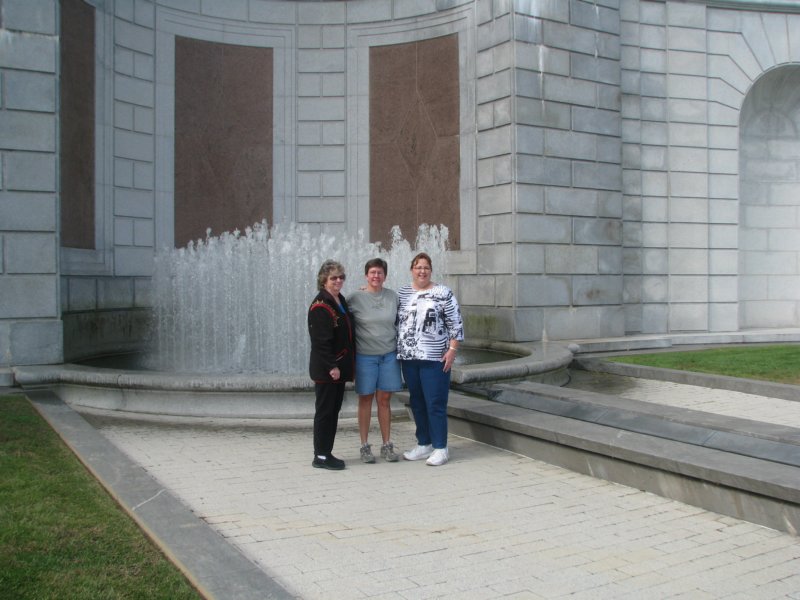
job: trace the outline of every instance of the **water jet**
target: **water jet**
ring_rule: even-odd
[[[107,410],[123,414],[228,418],[307,418],[313,415],[313,385],[307,376],[308,338],[306,331],[306,305],[316,293],[315,273],[327,257],[342,261],[348,276],[344,296],[361,285],[365,261],[379,255],[390,264],[386,287],[397,288],[409,281],[408,267],[414,254],[423,250],[431,256],[438,279],[447,277],[447,228],[420,226],[413,248],[396,226],[392,232],[392,245],[387,249],[365,241],[361,235],[350,237],[316,234],[308,227],[296,224],[269,228],[262,222],[242,232],[231,232],[190,244],[185,248],[163,250],[156,255],[150,344],[140,353],[101,357],[75,364],[17,368],[16,379],[22,385],[48,385],[65,401],[79,410]],[[454,386],[479,385],[483,382],[533,378],[538,381],[566,381],[566,367],[572,359],[571,352],[556,345],[509,344],[487,340],[468,340],[452,373]],[[355,415],[355,399],[351,389],[347,395],[342,415]],[[401,401],[396,399],[395,410],[404,411]]]

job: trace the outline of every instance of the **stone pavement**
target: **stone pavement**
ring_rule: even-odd
[[[120,420],[105,412],[85,415],[98,430],[291,595],[305,599],[550,598],[800,598],[800,538],[554,466],[451,435],[451,463],[438,468],[410,462],[366,464],[359,463],[356,421],[343,418],[334,451],[349,463],[342,473],[311,469],[311,433],[309,421]],[[667,383],[651,386],[639,400],[702,403],[702,410],[800,426],[800,403],[732,392]],[[401,419],[394,424],[394,440],[401,449],[414,444],[413,423]],[[218,598],[236,598],[219,592]]]

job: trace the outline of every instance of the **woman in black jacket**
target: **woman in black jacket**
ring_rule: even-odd
[[[314,452],[313,467],[337,470],[345,469],[345,462],[332,455],[332,451],[345,390],[345,383],[354,380],[355,336],[353,316],[341,291],[345,278],[344,268],[338,261],[326,260],[319,270],[317,284],[319,292],[308,309],[308,327],[311,343],[309,374],[315,385],[316,399],[313,436]]]

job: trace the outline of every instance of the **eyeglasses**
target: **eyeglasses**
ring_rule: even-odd
[[[432,270],[431,267],[425,266],[416,266],[412,269],[419,271],[430,271]]]
[[[343,282],[346,278],[347,277],[343,274],[341,275],[333,275],[328,277],[328,280],[333,281],[338,280],[342,280]]]

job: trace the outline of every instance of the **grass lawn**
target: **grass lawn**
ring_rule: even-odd
[[[800,384],[800,345],[779,345],[727,347],[713,349],[645,354],[634,354],[627,356],[609,357],[610,361],[632,364],[737,377],[770,381],[788,384]]]
[[[24,397],[17,395],[0,396],[0,597],[19,599],[69,598],[74,599],[176,599],[200,597],[180,572],[152,543],[98,483]]]

